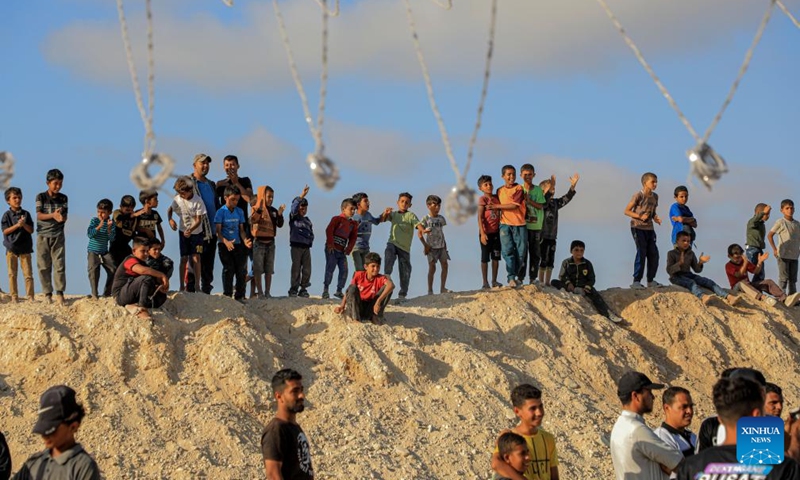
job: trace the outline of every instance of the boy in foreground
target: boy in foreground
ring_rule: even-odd
[[[381,257],[376,253],[370,252],[365,257],[365,270],[358,271],[354,274],[351,285],[347,289],[340,305],[335,308],[336,313],[345,315],[352,320],[360,322],[369,321],[375,324],[381,324],[383,320],[384,310],[390,299],[394,286],[390,278],[380,274]]]
[[[525,439],[530,457],[530,462],[522,475],[500,455],[499,442],[492,456],[491,467],[500,477],[505,477],[511,480],[559,480],[558,463],[558,456],[553,435],[540,428],[545,413],[543,403],[541,399],[542,393],[538,388],[528,384],[520,384],[512,390],[511,397],[514,412],[520,420],[519,424],[510,430]]]
[[[497,449],[500,456],[504,462],[514,469],[516,473],[523,476],[530,463],[530,454],[525,439],[521,436],[512,432],[505,432],[497,439]],[[498,480],[511,480],[507,477],[494,477]]]
[[[13,478],[15,480],[53,480],[60,479],[81,480],[100,480],[100,470],[93,458],[76,442],[75,435],[85,415],[85,411],[82,405],[77,403],[75,390],[67,386],[61,385],[52,387],[45,391],[40,400],[39,415],[32,432],[41,435],[46,449],[31,456]]]

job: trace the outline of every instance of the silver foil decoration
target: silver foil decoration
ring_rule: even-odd
[[[340,177],[338,168],[332,160],[325,156],[320,154],[309,154],[307,160],[314,179],[316,183],[320,188],[328,191],[334,188]]]
[[[458,185],[454,186],[445,201],[445,210],[448,220],[456,224],[463,224],[476,215],[477,209],[477,196],[476,191],[468,187],[463,182]]]
[[[137,166],[132,169],[130,177],[134,185],[141,190],[157,190],[161,188],[172,175],[174,170],[175,164],[174,160],[169,155],[158,153],[154,153],[142,160]],[[154,173],[150,170],[154,168],[160,169]]]
[[[715,152],[711,146],[703,142],[687,152],[687,156],[690,162],[690,173],[695,176],[710,190],[714,182],[720,179],[722,175],[728,172],[728,168],[726,163],[722,156]]]

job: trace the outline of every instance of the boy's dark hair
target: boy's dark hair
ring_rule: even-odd
[[[762,212],[767,206],[767,204],[763,203],[759,203],[755,206],[754,213],[757,213],[755,214]]]
[[[507,164],[508,165],[504,165],[501,170],[501,174],[503,174],[504,175],[507,170],[511,170],[515,172],[516,174],[516,169],[513,165]]]
[[[532,164],[528,163],[524,163],[520,168],[520,171],[530,171],[535,173],[535,170]]]
[[[275,373],[271,381],[271,385],[274,393],[282,392],[287,382],[287,381],[302,380],[302,375],[298,372],[292,369],[282,369]]]
[[[64,176],[62,172],[58,169],[52,169],[47,172],[46,177],[46,182],[48,183],[54,180],[63,180]]]
[[[409,193],[407,192],[403,192],[398,195],[398,200],[401,198],[405,197],[408,198],[409,202],[413,200],[413,196]]]
[[[480,188],[484,183],[488,182],[492,182],[492,177],[489,175],[482,175],[478,178],[477,183],[478,187]]]
[[[120,207],[134,207],[136,206],[136,202],[133,196],[129,195],[123,195],[125,196],[121,197],[120,203]]]
[[[17,195],[21,197],[22,197],[22,192],[20,188],[16,187],[9,187],[5,192],[5,200],[9,202],[11,195]]]
[[[682,185],[680,185],[674,189],[674,197],[677,197],[679,193],[684,192],[688,194],[688,190],[686,186]]]
[[[308,205],[308,201],[305,197],[301,197],[298,202],[298,207],[306,206]]]
[[[149,247],[149,239],[146,237],[137,236],[132,239],[132,247],[135,248],[139,246],[142,246]]]
[[[679,231],[676,235],[676,242],[677,244],[677,240],[683,237],[691,237],[690,233],[685,231]]]
[[[185,176],[181,176],[176,179],[173,187],[176,192],[180,192],[188,190],[193,189],[193,181],[191,177]]]
[[[153,198],[158,196],[158,191],[154,189],[150,189],[146,190],[140,191],[139,198],[140,203],[143,205],[148,201]]]
[[[350,206],[357,207],[357,203],[355,202],[353,198],[348,197],[343,200],[342,201],[340,207],[341,210],[344,210],[345,208]]]
[[[761,387],[758,383],[746,378],[740,377],[738,378],[725,378],[721,379],[714,385],[712,395],[715,408],[720,419],[728,423],[736,423],[738,419],[744,416],[750,416],[751,412],[756,409],[762,409],[764,402]]]
[[[376,262],[379,266],[380,265],[382,260],[379,254],[375,252],[370,252],[365,255],[364,260],[364,265],[375,264]]]
[[[436,195],[429,195],[426,199],[426,205],[428,205],[432,204],[441,205],[442,201],[440,197]]]
[[[782,209],[786,206],[790,206],[794,207],[794,203],[793,200],[789,199],[785,199],[781,201],[781,209]]]
[[[233,161],[238,165],[239,165],[238,157],[234,155],[228,155],[224,157],[223,162],[228,160]]]
[[[109,199],[105,198],[100,200],[97,204],[97,209],[99,210],[111,212],[113,209],[113,202]]]
[[[267,185],[265,187],[264,185],[265,192],[270,192],[274,193],[274,189],[271,186]]]
[[[641,184],[644,185],[647,181],[651,179],[656,179],[657,181],[657,175],[651,172],[647,172],[642,175],[641,180]]]
[[[358,206],[364,198],[368,198],[368,195],[364,192],[358,192],[352,196],[352,200],[355,202],[356,206]]]
[[[527,448],[527,444],[524,438],[520,435],[510,431],[504,433],[498,438],[497,443],[498,452],[501,458],[505,455],[511,454],[514,448],[521,445]]]
[[[160,246],[163,250],[163,245],[159,239],[154,237],[155,238],[148,239],[147,244],[148,249],[152,248],[154,246]]]
[[[729,367],[731,368],[727,368],[721,372],[720,377],[721,378],[729,378],[732,373],[740,368],[741,367]]]
[[[570,253],[574,248],[578,247],[582,248],[585,250],[586,247],[584,242],[580,240],[575,240],[571,242],[570,247]]]
[[[727,249],[727,254],[730,258],[733,254],[733,252],[738,251],[744,252],[744,249],[738,244],[731,244]]]
[[[240,195],[241,193],[240,189],[235,185],[229,185],[227,186],[226,186],[223,193],[223,197],[227,198],[228,197],[232,195]]]
[[[528,399],[541,399],[542,393],[538,388],[528,384],[520,384],[513,389],[511,393],[511,398],[512,406],[517,407],[522,407]]]
[[[774,393],[781,397],[783,397],[782,390],[782,388],[775,384],[770,382],[767,382],[765,387],[766,393]]]
[[[679,393],[687,394],[685,395],[690,396],[690,392],[685,388],[676,386],[672,386],[665,390],[662,396],[662,405],[671,405],[676,397]]]

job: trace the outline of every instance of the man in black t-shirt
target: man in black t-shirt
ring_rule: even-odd
[[[764,393],[762,387],[757,382],[745,377],[721,378],[713,387],[713,402],[719,419],[725,430],[725,439],[720,445],[706,449],[687,459],[678,472],[678,480],[692,480],[699,478],[698,474],[707,474],[701,478],[717,478],[714,473],[721,473],[727,469],[727,473],[718,477],[728,480],[800,480],[800,465],[787,455],[781,464],[772,466],[768,474],[764,474],[769,465],[748,465],[737,462],[736,431],[738,420],[743,417],[763,415],[764,401]]]
[[[302,429],[296,421],[296,414],[304,410],[304,388],[302,384],[302,377],[297,371],[290,369],[284,369],[277,372],[272,379],[272,386],[277,405],[277,413],[270,423],[266,426],[261,438],[261,448],[265,466],[266,479],[301,480],[314,480],[314,473],[308,440]]]

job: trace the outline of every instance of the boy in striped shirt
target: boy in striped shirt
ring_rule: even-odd
[[[114,240],[116,233],[116,227],[111,217],[113,205],[110,199],[101,199],[97,205],[97,217],[91,218],[87,233],[89,240],[87,249],[88,253],[87,259],[89,280],[91,288],[91,295],[93,299],[98,298],[98,288],[101,265],[106,272],[107,276],[103,292],[104,297],[110,296],[113,279],[116,270],[116,266],[113,257],[109,252],[109,243]]]

